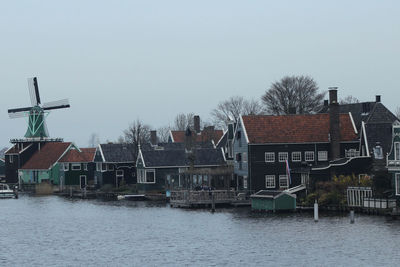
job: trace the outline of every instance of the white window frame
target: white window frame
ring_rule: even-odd
[[[101,164],[103,163],[99,162],[96,162],[96,171],[100,172],[101,170]]]
[[[115,166],[112,164],[107,164],[107,169],[110,171],[114,171],[115,170]]]
[[[301,152],[299,151],[294,151],[296,152],[292,152],[291,155],[292,162],[301,162],[302,158]],[[294,157],[298,156],[298,159]]]
[[[288,175],[279,175],[279,187],[283,189],[284,189],[289,187]],[[286,181],[286,185],[282,185],[281,181],[285,181],[284,180]]]
[[[275,188],[276,186],[275,175],[265,175],[265,187],[268,188]]]
[[[9,163],[13,163],[14,161],[14,156],[13,155],[9,155]]]
[[[301,173],[301,184],[306,185],[310,184],[309,183],[309,173]]]
[[[314,151],[305,151],[305,161],[310,161],[308,162],[314,161],[315,158]]]
[[[69,171],[69,163],[65,163],[63,164],[64,166],[64,171]]]
[[[328,159],[328,151],[318,151],[318,161],[327,161]]]
[[[86,172],[88,169],[88,163],[84,163],[83,166],[83,168]]]
[[[400,173],[395,173],[395,190],[396,196],[400,196]]]
[[[278,154],[278,158],[279,162],[286,162],[287,159],[288,161],[288,152],[279,152]]]
[[[275,162],[275,152],[265,152],[265,162],[270,162],[268,163]]]
[[[150,184],[155,184],[156,182],[156,176],[155,169],[146,169],[145,172],[145,182],[143,183]],[[149,182],[147,176],[148,172],[149,173],[152,172],[154,176],[154,180],[153,182]]]
[[[79,163],[72,163],[71,166],[71,170],[76,171],[82,170],[81,169],[81,164]]]
[[[248,157],[246,152],[243,152],[242,155],[242,160],[243,162],[247,162],[248,161]]]
[[[246,189],[248,188],[248,177],[247,176],[243,176],[243,188]]]
[[[101,166],[101,172],[106,172],[107,170],[107,164],[106,163],[102,163]]]
[[[395,142],[394,145],[394,156],[395,160],[400,160],[400,142]],[[399,150],[397,150],[397,145],[399,148]],[[399,151],[399,153],[396,152]]]

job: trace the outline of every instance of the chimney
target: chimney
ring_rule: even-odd
[[[155,146],[156,145],[158,144],[157,139],[157,132],[156,130],[152,130],[151,132],[150,130],[150,140],[151,144]]]
[[[324,105],[325,107],[329,106],[329,100],[324,100]]]
[[[380,103],[381,101],[381,95],[376,95],[376,103]]]
[[[340,158],[340,132],[339,109],[339,105],[337,99],[337,87],[329,87],[329,116],[330,128],[329,132],[330,136],[330,141],[331,159],[334,160]]]
[[[194,119],[194,129],[195,133],[200,133],[200,117],[197,115],[195,115],[193,119]]]

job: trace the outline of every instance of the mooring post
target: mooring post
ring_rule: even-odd
[[[71,186],[70,188],[70,198],[72,198],[73,197],[72,188]]]
[[[350,213],[350,223],[353,224],[354,222],[354,210],[351,210]]]
[[[214,192],[212,192],[212,197],[211,195],[212,199],[212,212],[215,212],[215,203]]]
[[[314,207],[314,221],[317,222],[318,222],[319,217],[318,212],[318,205],[317,200],[315,200]]]
[[[14,191],[15,200],[16,199],[18,199],[18,186],[15,186]]]

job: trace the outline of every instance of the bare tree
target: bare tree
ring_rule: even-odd
[[[285,76],[280,81],[274,82],[262,97],[262,100],[268,113],[277,115],[294,113],[301,114],[306,114],[315,112],[317,108],[321,105],[325,95],[325,93],[319,93],[317,84],[310,76]]]
[[[168,142],[169,135],[170,133],[171,127],[167,126],[163,126],[165,127],[161,127],[157,129],[157,133],[158,141],[161,142]]]
[[[90,136],[88,143],[88,146],[92,148],[97,147],[100,142],[98,134],[94,133],[93,132]]]
[[[174,124],[173,129],[176,130],[184,131],[188,127],[193,128],[193,121],[194,113],[189,113],[187,114],[181,113],[177,115],[174,120]]]
[[[351,95],[349,95],[345,97],[341,99],[340,99],[339,103],[342,105],[347,104],[359,103],[360,101],[355,97]]]
[[[263,109],[260,103],[256,100],[252,99],[253,100],[248,100],[241,96],[233,96],[228,99],[224,101],[219,102],[218,106],[212,110],[211,115],[213,119],[215,125],[219,127],[224,127],[232,120],[237,120],[240,115],[251,115],[249,114],[257,115],[263,113]]]
[[[138,148],[140,144],[144,144],[150,142],[150,127],[138,119],[129,125],[128,129],[124,130],[124,139],[125,143],[131,144],[134,145],[135,150],[134,152],[136,156],[138,152]]]

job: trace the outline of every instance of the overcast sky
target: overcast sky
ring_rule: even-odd
[[[178,112],[193,112],[200,115],[202,119],[209,120],[211,110],[221,101],[235,94],[258,99],[272,83],[286,75],[310,75],[318,82],[320,89],[325,90],[330,86],[339,86],[339,98],[351,95],[363,101],[373,101],[376,94],[381,94],[383,103],[393,111],[399,105],[400,23],[400,1],[214,1],[150,1],[3,1],[0,5],[0,74],[1,82],[0,109],[0,147],[9,145],[9,138],[23,137],[28,123],[23,119],[8,119],[7,109],[30,106],[27,78],[37,75],[42,103],[69,97],[72,108],[52,112],[47,119],[50,136],[76,142],[80,146],[87,146],[90,134],[97,133],[102,141],[115,140],[130,123],[138,118],[155,128],[170,124]]]

